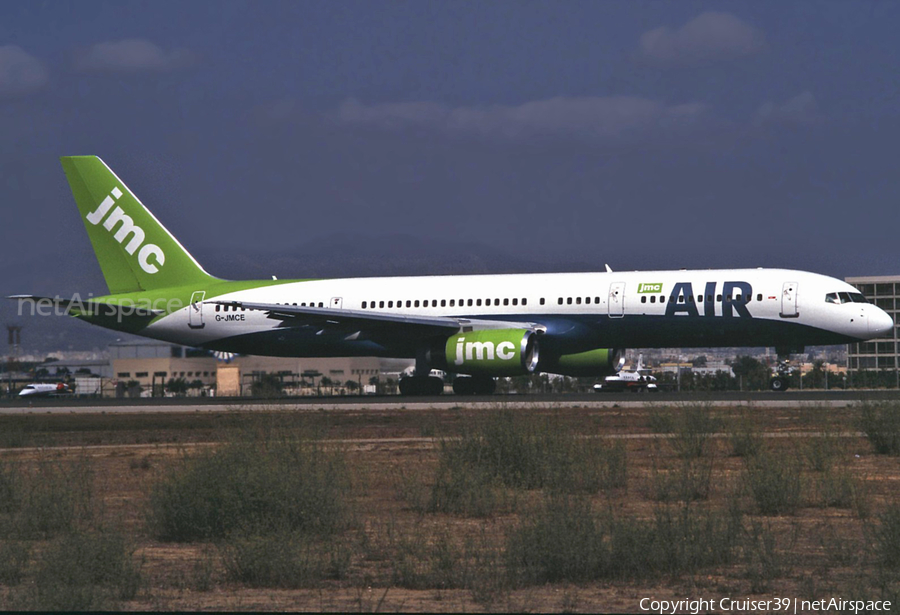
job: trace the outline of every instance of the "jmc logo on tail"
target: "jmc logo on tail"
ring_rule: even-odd
[[[123,244],[130,234],[131,238],[125,246],[125,251],[132,256],[138,251],[138,261],[142,270],[149,274],[156,274],[165,262],[165,255],[162,249],[155,244],[149,243],[145,244],[146,235],[143,229],[135,224],[132,218],[124,213],[123,209],[117,206],[111,213],[107,214],[118,199],[122,197],[123,193],[118,187],[114,187],[110,193],[100,204],[96,210],[85,217],[95,227],[106,217],[103,227],[108,231],[112,232],[117,223],[121,223],[120,227],[113,237],[119,244]],[[155,262],[151,262],[151,256]]]

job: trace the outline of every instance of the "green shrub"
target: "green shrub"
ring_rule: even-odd
[[[0,584],[5,585],[16,585],[21,581],[31,552],[31,545],[26,542],[14,540],[0,542]]]
[[[710,494],[713,463],[707,460],[685,458],[681,460],[676,471],[661,471],[654,467],[653,480],[653,498],[663,502],[682,501],[687,502],[708,500]]]
[[[750,457],[756,455],[762,446],[763,440],[761,431],[755,419],[745,412],[741,412],[740,416],[732,421],[729,426],[729,438],[732,449],[732,455],[738,457]]]
[[[639,579],[665,574],[680,574],[732,561],[739,543],[740,518],[687,506],[675,508],[661,507],[652,520],[642,520],[627,516],[616,517],[610,513],[595,514],[587,500],[568,497],[552,497],[532,517],[509,535],[506,548],[507,568],[519,583],[528,585],[561,582],[588,582],[600,579]]]
[[[83,459],[74,464],[66,465],[55,462],[41,462],[34,473],[23,474],[21,477],[27,484],[22,490],[22,501],[17,518],[16,529],[22,536],[35,538],[52,536],[74,531],[81,525],[90,525],[95,515],[93,496],[93,474],[88,461]]]
[[[256,434],[241,432],[245,436],[216,449],[204,451],[193,457],[186,457],[174,467],[152,488],[149,511],[150,526],[160,540],[185,541],[221,539],[235,532],[248,535],[287,530],[317,535],[328,535],[345,528],[351,520],[348,500],[349,474],[341,452],[328,450],[318,442],[305,439],[305,434],[281,432]]]
[[[134,560],[134,550],[118,533],[90,533],[74,532],[50,544],[40,557],[33,584],[15,596],[13,601],[18,608],[54,611],[76,611],[117,609],[121,601],[133,599],[140,587],[141,579],[140,568]]]
[[[341,579],[346,577],[351,557],[350,550],[335,540],[323,540],[298,531],[284,530],[264,535],[232,536],[220,546],[224,561],[227,579],[254,587],[293,589],[315,587],[327,579]]]
[[[674,414],[661,414],[654,411],[650,416],[650,425],[652,432],[660,434],[667,434],[674,450],[679,457],[686,458],[694,458],[701,457],[708,453],[709,442],[712,435],[721,430],[721,420],[713,416],[710,404],[685,404],[674,411]]]
[[[795,456],[764,451],[754,457],[746,459],[745,468],[745,483],[760,513],[767,515],[792,514],[801,506],[802,486],[801,464]]]
[[[875,550],[881,565],[886,568],[893,569],[900,569],[900,505],[893,503],[878,517],[879,523],[874,535]]]
[[[545,489],[562,493],[595,493],[601,490],[626,486],[626,457],[623,442],[608,443],[598,438],[579,437],[554,417],[546,418],[523,417],[512,412],[502,411],[474,421],[458,438],[443,438],[440,443],[438,469],[426,510],[485,516],[508,507],[514,500],[509,489]]]
[[[844,449],[839,433],[831,429],[825,429],[820,434],[807,438],[802,450],[808,464],[811,469],[818,472],[826,472],[830,470]]]
[[[876,453],[894,456],[900,455],[900,405],[896,402],[886,402],[882,403],[863,403],[860,409],[859,426],[874,447]]]

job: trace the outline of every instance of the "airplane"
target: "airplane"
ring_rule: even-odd
[[[66,384],[61,382],[56,384],[41,383],[27,384],[19,393],[19,397],[46,397],[66,395],[71,393]]]
[[[624,359],[622,364],[623,368],[619,370],[616,374],[605,377],[604,382],[593,385],[594,392],[616,392],[629,391],[637,393],[643,390],[650,392],[654,392],[658,391],[657,379],[651,375],[641,373],[647,369],[643,365],[641,354],[633,371],[624,369]]]
[[[872,339],[892,332],[893,319],[847,283],[824,275],[788,269],[736,269],[614,272],[578,273],[435,276],[233,281],[210,276],[101,159],[95,156],[61,157],[62,165],[110,293],[88,299],[16,295],[21,315],[29,305],[32,314],[51,309],[103,327],[178,344],[227,353],[301,357],[373,356],[415,359],[416,376],[400,379],[402,395],[440,394],[444,387],[440,379],[428,376],[432,368],[457,374],[452,389],[458,394],[492,394],[496,378],[542,372],[574,376],[601,376],[614,373],[624,348],[771,346],[783,357],[811,345],[838,344]]]

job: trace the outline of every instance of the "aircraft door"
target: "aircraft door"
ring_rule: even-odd
[[[203,318],[203,301],[205,297],[205,291],[195,291],[192,295],[191,300],[191,304],[189,307],[189,327],[192,329],[202,329],[205,325]]]
[[[625,286],[625,282],[615,282],[610,285],[608,301],[608,315],[613,318],[620,318],[624,316],[624,302],[625,298],[624,294]]]
[[[782,306],[780,316],[783,318],[793,318],[799,316],[797,301],[798,289],[798,284],[795,282],[787,282],[783,284],[782,299]]]
[[[331,297],[330,307],[333,309],[342,309],[342,298],[340,297],[333,297],[332,299]]]

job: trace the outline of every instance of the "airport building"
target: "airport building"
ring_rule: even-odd
[[[892,337],[848,345],[847,364],[848,371],[852,373],[861,370],[889,370],[896,371],[900,365],[898,361],[897,341],[900,336],[898,329],[898,314],[900,314],[900,276],[868,276],[864,277],[849,277],[844,280],[854,286],[872,303],[883,309],[894,319],[895,325]]]
[[[153,340],[140,340],[114,343],[109,347],[112,381],[104,390],[105,394],[144,396],[163,396],[170,380],[184,380],[189,386],[191,395],[250,396],[256,384],[264,381],[267,376],[274,375],[287,393],[296,395],[323,392],[354,392],[364,390],[373,378],[381,379],[384,371],[381,359],[373,357],[330,358],[293,358],[287,357],[239,356],[224,358],[213,356],[209,352]]]

